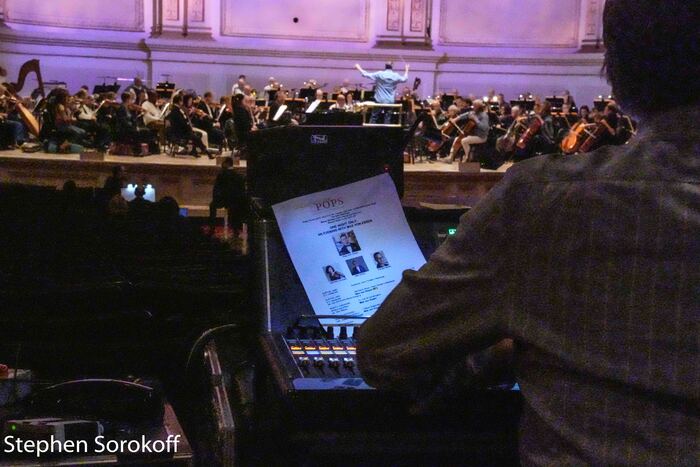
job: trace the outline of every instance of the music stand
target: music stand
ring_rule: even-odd
[[[171,83],[167,82],[158,82],[156,88],[156,92],[159,98],[170,99],[174,93],[175,87],[175,83]]]
[[[315,94],[316,90],[314,89],[308,88],[304,88],[299,91],[299,98],[304,99],[314,100],[315,98]]]

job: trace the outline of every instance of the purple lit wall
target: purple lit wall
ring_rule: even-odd
[[[410,85],[417,76],[423,81],[419,92],[423,97],[452,89],[481,96],[492,87],[511,98],[527,90],[546,96],[570,89],[579,102],[590,102],[596,95],[609,93],[609,87],[600,77],[602,54],[594,48],[601,35],[600,18],[604,0],[349,0],[117,0],[106,2],[90,0],[10,0],[0,1],[0,58],[0,65],[8,69],[10,79],[14,79],[21,64],[31,58],[40,58],[44,80],[66,81],[72,91],[84,83],[91,86],[100,82],[99,76],[131,77],[138,75],[157,82],[167,73],[178,86],[227,93],[238,74],[245,73],[259,90],[272,75],[292,89],[313,78],[332,87],[347,79],[352,83],[364,82],[352,67],[358,61],[368,69],[382,67],[385,60],[411,63]]]

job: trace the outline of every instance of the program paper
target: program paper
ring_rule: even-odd
[[[287,249],[316,315],[338,315],[365,318],[371,316],[400,281],[404,270],[418,270],[425,261],[406,220],[394,183],[387,173],[358,182],[290,200],[274,205],[273,209]],[[353,323],[351,319],[321,319],[323,325],[335,325]]]

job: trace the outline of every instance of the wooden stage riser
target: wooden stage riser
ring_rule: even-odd
[[[124,162],[128,183],[150,184],[155,187],[157,197],[172,196],[182,205],[201,206],[208,205],[211,200],[214,181],[220,169],[215,166],[195,166],[133,162]],[[404,179],[405,187],[403,201],[406,205],[417,206],[422,202],[471,205],[493,187],[502,177],[503,173],[487,173],[471,174],[451,172],[406,172]],[[59,187],[67,180],[73,180],[80,187],[101,187],[116,163],[112,162],[102,162],[42,159],[0,158],[0,181]],[[237,168],[241,173],[245,175],[245,168]]]

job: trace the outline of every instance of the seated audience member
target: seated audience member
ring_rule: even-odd
[[[614,465],[697,466],[700,458],[700,379],[697,371],[700,360],[700,272],[697,265],[700,254],[700,162],[700,130],[700,3],[683,0],[606,0],[604,14],[605,71],[619,105],[639,119],[640,133],[626,146],[606,146],[585,155],[536,157],[518,164],[461,220],[456,235],[448,239],[419,271],[404,271],[403,280],[358,331],[358,365],[364,379],[375,388],[405,393],[419,404],[473,382],[478,375],[472,356],[511,339],[517,379],[524,402],[520,432],[520,463],[525,466]]]
[[[193,128],[190,121],[189,116],[182,107],[183,96],[179,94],[173,97],[172,102],[172,108],[167,118],[170,126],[168,130],[170,139],[176,139],[193,145],[191,155],[197,157],[202,156],[195,151],[199,149],[201,153],[207,154],[212,157],[208,152],[206,147],[202,142],[200,135],[194,132]]]
[[[217,208],[226,208],[227,212],[229,226],[233,229],[234,236],[238,236],[242,228],[242,225],[247,215],[247,201],[244,177],[234,171],[233,157],[226,157],[223,162],[221,170],[217,176],[213,189],[212,201],[210,204],[210,215],[209,219],[210,225],[213,228],[215,221]]]
[[[117,195],[121,195],[121,189],[125,186],[126,178],[126,174],[123,166],[119,165],[113,167],[111,175],[106,180],[103,186],[103,193],[104,199],[109,200]]]
[[[152,202],[144,198],[145,194],[145,189],[142,185],[138,185],[135,189],[134,194],[135,198],[128,202],[129,210],[129,216],[136,220],[141,220],[146,219],[151,212],[152,206]]]

